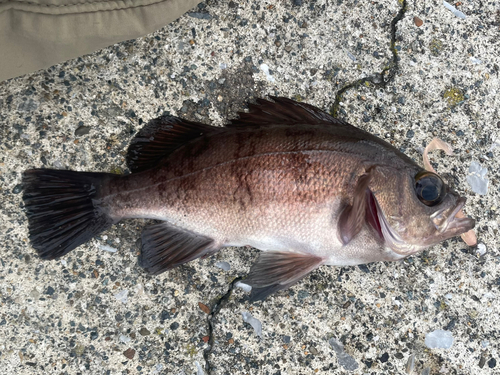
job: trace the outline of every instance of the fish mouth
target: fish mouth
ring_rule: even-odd
[[[475,224],[475,220],[470,218],[464,217],[458,217],[464,214],[459,215],[466,202],[466,198],[462,197],[459,197],[456,205],[451,212],[445,209],[438,211],[431,216],[431,220],[432,220],[438,232],[443,235],[452,236],[461,234],[466,232],[472,229]]]
[[[456,235],[464,233],[474,228],[475,224],[475,220],[467,217],[458,217],[459,212],[461,211],[464,206],[466,202],[466,198],[460,197],[458,201],[456,206],[447,218],[444,223],[440,232],[443,233]]]
[[[430,218],[433,222],[437,230],[436,234],[423,241],[419,244],[411,244],[406,242],[390,225],[375,199],[378,221],[380,225],[379,230],[379,234],[384,241],[387,247],[391,248],[396,253],[403,256],[408,256],[421,250],[452,237],[460,235],[474,228],[475,224],[475,219],[464,217],[461,211],[466,202],[466,198],[459,196],[457,203],[453,209],[442,209],[433,214]]]

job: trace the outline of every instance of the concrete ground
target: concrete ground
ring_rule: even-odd
[[[35,73],[0,83],[0,366],[4,374],[403,374],[449,374],[499,374],[500,294],[498,227],[500,166],[498,161],[500,138],[500,3],[496,1],[466,1],[458,3],[458,17],[440,1],[287,0],[258,2],[259,1],[208,1],[159,31]],[[253,249],[226,249],[211,258],[196,261],[156,277],[146,275],[137,264],[137,240],[145,223],[141,220],[122,222],[60,260],[51,262],[41,261],[30,246],[20,184],[22,170],[35,167],[114,172],[126,171],[124,157],[129,140],[148,120],[166,112],[189,119],[221,125],[253,98],[278,94],[313,104],[387,140],[421,163],[423,147],[437,136],[453,145],[455,157],[433,152],[430,158],[438,172],[455,182],[455,188],[469,200],[464,211],[477,220],[476,231],[481,247],[471,249],[456,237],[404,261],[343,268],[323,267],[289,290],[272,296],[264,302],[250,304],[243,289],[231,287],[233,279],[246,275],[258,252]],[[488,194],[476,194],[466,180],[472,160],[488,169]],[[450,349],[429,349],[424,342],[426,334],[439,328],[451,332],[454,340]],[[241,316],[246,311],[263,324],[261,336]],[[332,338],[345,345],[339,356],[329,342]]]

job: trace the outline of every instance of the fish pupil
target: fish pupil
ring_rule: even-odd
[[[433,201],[437,199],[439,194],[437,193],[439,193],[436,186],[425,186],[423,189],[421,194],[423,199],[427,200],[428,201]]]

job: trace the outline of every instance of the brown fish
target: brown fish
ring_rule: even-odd
[[[252,300],[263,299],[273,292],[287,288],[321,265],[344,266],[401,259],[473,228],[474,219],[456,217],[466,200],[449,188],[437,174],[425,170],[388,143],[310,105],[273,97],[273,102],[261,99],[227,127],[215,127],[167,116],[153,120],[138,133],[128,149],[127,162],[132,174],[122,175],[41,169],[27,170],[23,178],[25,207],[28,217],[31,243],[43,259],[56,259],[123,219],[132,218],[158,219],[163,222],[144,228],[142,235],[142,247],[139,262],[149,273],[158,274],[189,261],[215,253],[222,247],[250,245],[263,251],[244,282],[252,286]]]

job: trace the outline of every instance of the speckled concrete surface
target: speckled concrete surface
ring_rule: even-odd
[[[410,355],[415,354],[414,375],[430,369],[430,374],[500,374],[498,341],[500,337],[498,219],[500,165],[495,141],[500,138],[500,2],[470,1],[457,6],[467,17],[459,19],[439,1],[409,1],[401,19],[394,21],[403,4],[397,1],[292,1],[208,1],[159,32],[23,77],[0,83],[0,237],[0,366],[5,374],[215,374],[347,374],[328,340],[335,337],[359,365],[353,374],[404,374]],[[234,278],[246,275],[258,251],[251,249],[225,249],[212,258],[194,262],[157,277],[148,276],[137,266],[137,240],[145,223],[139,220],[121,223],[57,262],[40,261],[27,241],[27,223],[21,204],[21,172],[28,167],[67,168],[85,171],[125,171],[124,152],[132,136],[146,121],[165,112],[200,121],[222,124],[252,98],[270,94],[288,96],[328,110],[335,106],[340,117],[390,141],[418,161],[423,148],[435,135],[454,145],[455,157],[434,152],[430,157],[437,170],[455,182],[456,189],[468,198],[466,213],[476,218],[478,241],[487,247],[484,255],[455,238],[400,263],[381,263],[343,269],[323,267],[301,283],[262,302],[250,305],[241,289],[226,295]],[[488,168],[489,187],[487,195],[475,194],[465,180],[473,159]],[[428,349],[424,343],[426,333],[442,328],[451,332],[455,341],[450,349]],[[261,338],[241,317],[246,310],[262,322]],[[211,329],[199,302],[215,310]],[[392,64],[391,23],[395,24],[394,47],[398,65]],[[231,264],[228,272],[216,266],[220,260]],[[339,89],[361,81],[338,97]],[[103,245],[118,249],[115,253],[103,250]]]

